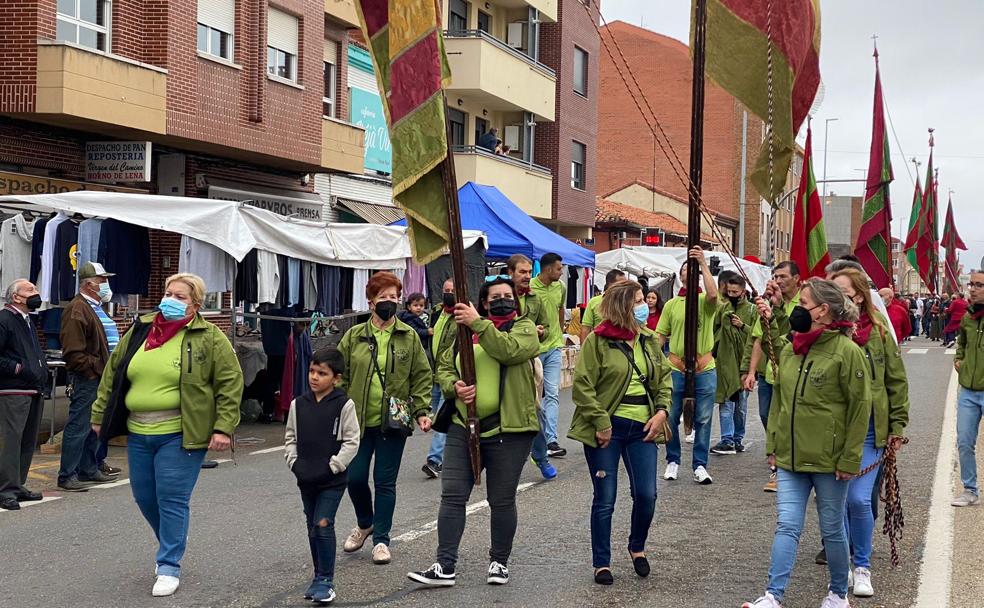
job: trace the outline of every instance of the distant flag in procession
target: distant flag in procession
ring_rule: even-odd
[[[773,128],[775,136],[772,140],[772,183],[770,188],[770,137],[765,137],[750,180],[764,198],[774,203],[783,191],[788,170],[796,150],[796,136],[814,101],[820,82],[819,58],[820,52],[820,0],[707,0],[706,74],[745,105],[749,110]],[[769,81],[770,40],[771,44],[771,87]]]
[[[866,188],[860,228],[854,254],[859,260],[871,280],[879,289],[891,286],[893,281],[891,242],[891,224],[892,218],[889,187],[894,178],[891,165],[889,141],[885,127],[883,99],[878,62],[878,52],[876,47],[874,55],[876,69],[875,81],[872,136]]]
[[[945,275],[945,289],[950,293],[957,293],[960,289],[958,266],[956,250],[968,250],[966,246],[959,235],[954,220],[951,195],[948,201],[948,205],[943,232],[942,243],[945,253],[944,271]]]
[[[915,252],[917,272],[931,293],[936,294],[938,290],[938,274],[939,250],[937,199],[937,182],[938,176],[933,167],[933,149],[934,145],[933,130],[930,128],[930,152],[926,178],[926,184],[920,208],[918,220],[909,234],[905,244],[907,253],[911,250]]]
[[[812,132],[808,124],[803,168],[794,215],[794,221],[790,257],[799,267],[803,279],[825,276],[825,268],[831,261],[822,213],[822,205],[812,167]]]
[[[451,81],[440,25],[440,14],[435,0],[357,0],[356,4],[364,36],[369,42],[389,128],[393,157],[393,197],[406,214],[413,257],[417,263],[423,264],[441,256],[449,241],[448,210],[440,168],[448,153],[444,95],[443,90]]]
[[[918,270],[918,262],[916,252],[914,247],[910,249],[908,245],[910,238],[916,238],[911,235],[918,234],[919,221],[921,221],[923,194],[917,166],[916,181],[911,210],[908,230],[906,242],[903,245],[904,252],[911,268]]]

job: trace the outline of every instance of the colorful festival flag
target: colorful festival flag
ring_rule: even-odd
[[[822,205],[818,191],[812,165],[812,132],[808,124],[802,176],[796,203],[790,257],[799,267],[803,279],[825,276],[825,267],[831,262],[822,213]]]
[[[921,219],[922,209],[923,194],[919,176],[917,170],[915,188],[914,192],[906,241],[903,247],[908,262],[911,268],[918,269],[918,263],[915,248],[909,248],[910,239],[913,244],[918,237],[919,223]]]
[[[448,146],[443,88],[450,84],[450,73],[445,52],[437,3],[433,0],[358,0],[356,4],[364,36],[369,42],[389,127],[393,159],[393,197],[406,214],[413,257],[420,265],[439,257],[449,241],[448,206],[440,166],[448,156]]]
[[[879,289],[892,286],[893,281],[891,243],[891,224],[892,218],[889,191],[889,186],[894,178],[891,165],[889,140],[885,128],[884,111],[877,48],[874,54],[876,66],[872,136],[865,197],[860,228],[854,254],[858,258],[871,280]]]
[[[705,67],[706,74],[774,129],[771,154],[772,183],[770,188],[770,138],[766,136],[751,176],[752,183],[765,199],[775,203],[783,191],[789,167],[796,149],[796,136],[812,105],[820,83],[819,55],[820,51],[820,0],[707,0]],[[771,87],[769,82],[771,50]]]
[[[958,264],[956,249],[967,250],[966,246],[959,235],[954,220],[952,202],[952,196],[949,196],[948,205],[943,232],[942,243],[945,253],[944,270],[945,290],[949,293],[955,293],[960,291]]]
[[[930,153],[926,179],[926,185],[916,223],[911,229],[905,244],[905,248],[908,256],[910,251],[914,252],[916,261],[914,266],[928,289],[932,294],[938,293],[939,240],[937,200],[938,182],[938,176],[933,167],[933,155],[934,139],[930,129]]]

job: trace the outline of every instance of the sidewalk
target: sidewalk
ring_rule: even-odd
[[[980,608],[984,596],[984,576],[981,576],[981,548],[984,544],[984,504],[980,503],[972,507],[954,508],[954,531],[950,608]],[[980,435],[977,447],[978,465],[979,472],[984,470],[984,435]],[[958,495],[964,490],[959,480],[959,465],[955,462],[953,497]]]

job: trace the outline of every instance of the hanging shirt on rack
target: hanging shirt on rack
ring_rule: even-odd
[[[277,258],[278,262],[278,269],[280,280],[280,284],[276,302],[277,306],[287,307],[288,305],[290,286],[288,267],[288,260],[287,256],[278,254]]]
[[[15,280],[28,277],[32,263],[32,248],[33,230],[35,222],[41,220],[28,219],[22,214],[18,214],[0,223],[0,289],[4,289]]]
[[[50,219],[45,227],[43,245],[40,276],[37,283],[37,287],[40,293],[43,302],[52,302],[53,268],[56,252],[55,253],[58,226],[68,220],[68,216],[63,213],[59,212],[55,217]]]
[[[111,218],[103,221],[100,231],[97,260],[101,262],[108,271],[117,274],[109,280],[115,303],[118,296],[132,295],[147,296],[150,276],[150,242],[148,228],[130,224]]]
[[[258,250],[256,253],[256,262],[257,268],[256,273],[257,303],[267,303],[272,304],[276,302],[280,286],[280,278],[278,258],[276,254],[266,251]]]
[[[341,273],[338,267],[322,265],[317,265],[318,283],[318,297],[316,309],[328,316],[336,316],[341,314],[339,303],[339,296],[341,288]]]
[[[235,292],[236,301],[251,304],[259,303],[258,294],[259,283],[258,278],[258,252],[254,249],[247,253],[243,260],[236,265]]]
[[[354,286],[354,269],[350,268],[339,268],[340,278],[339,283],[340,287],[339,298],[339,314],[342,314],[350,305],[353,298]]]
[[[43,244],[45,231],[49,218],[44,217],[35,221],[33,227],[32,232],[31,253],[30,266],[28,278],[30,282],[37,284],[41,270],[42,264]]]
[[[179,272],[188,272],[199,276],[205,281],[207,292],[225,293],[231,291],[235,280],[235,260],[225,252],[213,245],[184,235],[181,240],[179,267]]]
[[[305,310],[317,310],[319,292],[317,272],[317,265],[312,262],[302,261],[301,266],[301,273],[303,281],[303,305]]]
[[[103,263],[98,258],[99,241],[103,219],[96,218],[86,220],[79,224],[78,243],[78,268],[80,268],[89,262],[94,262]]]
[[[76,275],[78,261],[76,257],[78,240],[79,223],[71,219],[60,224],[57,229],[53,263],[52,268],[52,282],[51,295],[53,304],[71,300],[77,292]]]
[[[577,305],[577,292],[578,294],[577,283],[578,279],[577,268],[570,266],[565,266],[567,273],[567,284],[565,308],[569,310],[575,308]]]
[[[407,258],[406,265],[406,270],[403,278],[404,290],[407,294],[414,293],[422,293],[427,297],[426,276],[425,267],[415,263],[412,258]]]
[[[287,306],[293,306],[301,303],[301,261],[294,258],[287,258],[288,270],[288,283],[289,285]]]
[[[365,311],[369,310],[368,302],[366,296],[366,288],[370,275],[369,269],[354,269],[353,276],[353,281],[351,305],[352,310],[357,311]]]

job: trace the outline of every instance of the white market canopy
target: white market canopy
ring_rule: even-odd
[[[599,288],[603,288],[604,276],[608,271],[616,268],[637,276],[644,274],[651,278],[656,277],[674,280],[675,289],[680,286],[678,273],[687,256],[687,250],[682,247],[642,247],[628,246],[597,254],[594,281]],[[744,260],[738,259],[741,268],[751,281],[753,287],[760,293],[764,292],[767,282],[771,277],[771,271],[769,267]],[[727,254],[717,252],[705,252],[708,262],[715,257],[719,259],[721,269],[736,271],[736,265]]]
[[[78,213],[88,217],[112,218],[126,223],[188,236],[213,245],[240,262],[253,248],[307,261],[330,265],[371,269],[404,269],[412,251],[405,227],[314,222],[280,215],[236,201],[117,192],[77,191],[54,194],[0,196],[0,208],[44,212],[59,211],[69,214]],[[463,231],[466,249],[482,239],[487,247],[486,235],[479,231]]]

